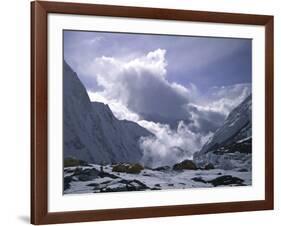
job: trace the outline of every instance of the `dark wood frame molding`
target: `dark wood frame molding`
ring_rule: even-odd
[[[75,222],[141,218],[198,214],[262,210],[268,210],[273,209],[273,125],[273,16],[241,14],[195,11],[167,9],[115,6],[71,3],[36,1],[31,3],[31,224],[45,224]],[[266,88],[265,116],[265,200],[219,203],[166,206],[156,207],[148,207],[117,209],[62,212],[48,212],[48,182],[47,178],[48,154],[48,89],[47,84],[48,78],[47,63],[47,26],[48,22],[47,17],[48,13],[108,16],[135,18],[160,19],[165,20],[191,21],[221,23],[238,24],[261,25],[265,27],[265,90]]]

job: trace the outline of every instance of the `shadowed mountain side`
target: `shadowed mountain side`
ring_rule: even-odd
[[[154,135],[134,122],[123,120],[118,120],[113,114],[108,105],[96,102],[91,102],[89,98],[86,90],[76,74],[66,62],[64,62],[63,81],[63,126],[64,148],[64,158],[69,157],[73,157],[93,163],[106,163],[127,162],[134,163],[139,162],[142,156],[142,151],[139,147],[138,141],[140,137]]]
[[[194,154],[194,159],[196,163],[200,166],[205,164],[212,163],[216,168],[231,169],[236,168],[240,168],[244,170],[251,170],[252,136],[252,95],[249,95],[243,102],[230,112],[223,125],[216,131],[211,139],[202,147],[201,151]]]

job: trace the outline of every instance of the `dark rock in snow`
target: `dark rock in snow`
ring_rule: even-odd
[[[185,160],[181,162],[174,165],[173,168],[175,170],[197,170],[197,166],[196,165],[193,161],[189,160]]]
[[[151,177],[151,175],[146,173],[144,173],[143,176],[150,177]]]
[[[212,180],[208,180],[208,181],[203,179],[202,177],[197,177],[191,179],[196,182],[207,183],[211,183],[214,187],[228,185],[243,185],[244,180],[237,177],[234,177],[230,175],[224,175],[226,176],[221,176],[216,178]]]
[[[89,166],[89,164],[85,161],[74,158],[68,157],[69,158],[65,158],[64,161],[64,167],[68,167],[79,166]]]
[[[112,169],[113,172],[130,173],[131,174],[138,174],[145,168],[142,165],[138,164],[116,164],[118,165],[114,165]]]
[[[151,170],[158,171],[165,171],[170,170],[170,166],[162,166],[160,167],[154,168]]]
[[[127,180],[123,179],[119,181],[118,181],[115,183],[111,184],[111,183],[107,186],[100,189],[100,192],[114,192],[131,191],[141,191],[151,189],[148,187],[143,183],[137,180]]]
[[[99,186],[99,183],[89,183],[91,184],[87,184],[87,186],[94,187]]]
[[[202,179],[204,178],[201,177],[195,177],[191,179],[196,182],[209,183],[206,181]]]
[[[64,190],[66,190],[70,188],[70,182],[72,181],[72,177],[71,176],[67,176],[65,177],[64,178]]]
[[[207,182],[210,183],[214,186],[217,187],[215,186],[230,185],[243,185],[244,180],[237,177],[234,177],[230,175],[226,175],[219,177],[209,181]]]
[[[83,181],[88,181],[98,178],[99,176],[100,171],[96,170],[95,168],[85,169],[84,170],[80,168],[76,168],[76,169],[73,174],[72,176],[77,176],[78,180]]]
[[[120,178],[119,177],[113,174],[112,174],[105,172],[100,172],[99,175],[99,177],[104,178],[104,177],[108,177],[114,179]]]
[[[239,168],[238,172],[248,172],[248,170],[244,168],[240,169]]]
[[[153,187],[155,188],[151,188],[151,190],[162,190],[159,188]]]
[[[205,165],[204,168],[206,170],[208,170],[215,169],[214,165],[211,163],[209,163]]]
[[[90,175],[82,174],[78,176],[78,180],[83,181],[89,181],[94,179],[98,177],[95,177]]]

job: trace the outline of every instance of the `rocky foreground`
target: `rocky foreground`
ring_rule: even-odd
[[[204,168],[197,168],[193,162],[189,160],[186,160],[171,167],[167,166],[160,167],[153,169],[149,168],[145,168],[139,164],[125,164],[105,165],[91,164],[81,161],[77,164],[70,164],[64,167],[64,194],[96,193],[105,192],[137,191],[152,190],[197,188],[225,186],[246,186],[251,185],[251,172],[239,169],[233,170],[214,169],[212,165],[208,165]]]

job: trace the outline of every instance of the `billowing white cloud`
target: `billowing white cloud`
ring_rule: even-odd
[[[201,96],[197,99],[193,99],[193,101],[186,104],[185,109],[190,112],[191,118],[190,122],[187,126],[194,132],[199,132],[203,134],[207,134],[211,131],[215,131],[222,123],[229,113],[232,110],[241,103],[244,99],[250,95],[251,91],[251,84],[235,84],[235,85],[216,87],[211,88],[208,92]]]
[[[127,120],[135,122],[137,122],[142,119],[139,115],[135,113],[130,110],[118,100],[112,99],[107,99],[107,98],[103,96],[103,92],[94,92],[88,91],[89,96],[91,100],[97,102],[101,102],[110,106],[110,108],[115,116],[116,117],[120,120]]]
[[[144,151],[143,159],[142,160],[145,165],[152,167],[156,167],[168,165],[172,165],[185,159],[192,159],[194,152],[199,150],[212,134],[213,133],[203,136],[202,134],[193,132],[187,127],[183,121],[180,121],[176,130],[172,130],[168,125],[157,123],[145,121],[139,121],[138,123],[142,126],[146,128],[156,135],[153,137],[145,137],[140,140],[140,146]]]
[[[98,85],[103,88],[103,95],[110,99],[119,100],[121,103],[140,115],[158,115],[167,118],[187,118],[189,113],[185,111],[183,107],[188,101],[189,90],[185,87],[179,84],[173,83],[169,83],[167,79],[167,73],[166,69],[167,63],[165,59],[166,50],[162,49],[157,49],[157,50],[150,52],[145,56],[126,61],[110,57],[105,57],[97,58],[94,63],[97,72],[96,77]]]
[[[205,110],[209,110],[224,113],[222,114],[226,115],[235,107],[239,104],[247,97],[251,94],[251,84],[236,84],[234,85],[225,86],[217,87],[212,87],[206,95],[205,93],[205,98],[206,100],[201,103],[205,105]]]
[[[187,158],[192,158],[193,153],[199,150],[207,140],[222,123],[229,112],[251,93],[250,84],[241,84],[224,87],[214,87],[203,96],[197,89],[195,85],[191,84],[187,87],[177,83],[168,81],[168,75],[166,69],[167,63],[165,59],[166,50],[162,49],[158,49],[143,56],[128,60],[123,60],[111,57],[106,57],[96,58],[93,66],[97,72],[96,77],[98,85],[101,87],[101,91],[88,91],[91,100],[102,102],[108,104],[116,117],[121,120],[126,119],[137,123],[152,132],[156,136],[144,138],[140,140],[140,145],[144,152],[143,163],[149,166],[154,167],[173,164]],[[157,119],[161,119],[161,123],[156,123]],[[155,120],[150,120],[154,117]]]

